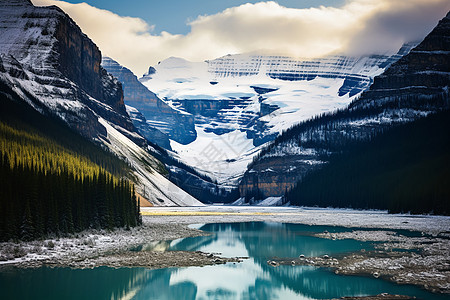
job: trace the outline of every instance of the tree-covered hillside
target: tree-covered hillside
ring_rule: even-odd
[[[50,234],[70,233],[93,227],[100,228],[128,227],[137,225],[140,220],[138,207],[136,203],[132,184],[124,178],[129,170],[128,166],[115,156],[95,145],[67,127],[64,123],[51,116],[44,116],[34,110],[26,104],[0,96],[0,240],[17,239],[30,240]]]
[[[450,111],[447,110],[417,121],[391,129],[378,135],[367,142],[358,142],[350,143],[338,154],[332,155],[329,159],[329,163],[319,170],[307,174],[297,186],[286,195],[286,200],[295,205],[388,209],[392,212],[398,212],[450,214]]]

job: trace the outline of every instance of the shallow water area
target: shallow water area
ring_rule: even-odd
[[[192,227],[213,233],[212,235],[150,243],[134,250],[151,251],[160,251],[183,250],[216,253],[226,257],[249,257],[242,262],[202,267],[174,268],[152,270],[141,268],[121,268],[117,269],[102,267],[93,269],[77,270],[65,268],[11,269],[0,272],[0,285],[5,299],[170,299],[328,299],[349,296],[375,295],[382,293],[399,294],[415,296],[419,299],[448,299],[448,296],[433,294],[416,287],[407,285],[398,285],[384,280],[361,276],[344,276],[334,274],[330,269],[307,266],[270,266],[266,261],[275,258],[297,258],[301,253],[307,257],[324,255],[337,256],[347,253],[373,249],[373,243],[353,240],[333,240],[314,237],[313,233],[352,231],[345,227],[259,222],[230,223],[197,225]]]

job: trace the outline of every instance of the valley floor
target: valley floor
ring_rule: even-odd
[[[158,207],[140,208],[143,215],[143,225],[129,230],[120,229],[115,231],[89,230],[70,237],[50,239],[25,243],[0,242],[0,268],[17,267],[38,267],[44,265],[80,268],[91,268],[104,265],[113,267],[136,266],[155,268],[194,266],[223,263],[230,261],[236,262],[243,258],[223,259],[207,253],[195,252],[163,252],[168,246],[167,240],[209,234],[187,225],[210,223],[263,221],[268,222],[300,223],[311,225],[326,225],[356,228],[352,231],[332,235],[327,233],[317,234],[320,238],[343,239],[352,239],[379,242],[374,252],[360,252],[342,257],[331,258],[328,262],[320,258],[312,258],[296,261],[292,264],[305,264],[332,267],[338,274],[363,274],[386,279],[405,284],[415,284],[435,292],[450,293],[450,217],[438,216],[397,214],[392,216],[383,211],[364,211],[345,209],[334,209],[278,207],[230,206],[206,206],[202,207]],[[405,235],[394,234],[386,229],[402,229],[422,232],[421,236],[409,237]],[[128,250],[138,246],[150,243],[157,252],[132,252]],[[380,230],[364,231],[358,228],[376,228]]]

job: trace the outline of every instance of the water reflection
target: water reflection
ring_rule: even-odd
[[[71,299],[133,299],[132,295],[138,293],[147,283],[152,281],[153,273],[140,268],[128,269],[114,269],[103,267],[90,270],[77,270],[66,268],[53,268],[43,267],[35,269],[23,269],[9,268],[0,270],[0,298],[3,299]]]
[[[321,239],[311,236],[312,233],[328,231],[329,232],[348,231],[349,229],[337,227],[316,226],[312,226],[297,224],[292,224],[257,222],[250,223],[241,223],[207,224],[200,227],[201,230],[214,232],[214,236],[201,237],[185,239],[181,241],[175,241],[169,249],[174,250],[199,250],[209,252],[219,252],[226,256],[244,256],[248,255],[257,258],[265,260],[273,257],[297,257],[301,254],[308,256],[319,256],[325,254],[333,254],[360,250],[361,248],[372,249],[373,247],[370,243],[366,243],[353,240],[335,240]]]
[[[331,297],[360,294],[366,289],[365,284],[357,286],[353,284],[353,292],[348,293],[346,287],[340,283],[336,284],[336,276],[330,272],[307,266],[282,266],[274,268],[267,264],[267,260],[276,257],[297,257],[301,254],[308,256],[314,256],[347,252],[371,247],[371,244],[350,240],[341,240],[335,241],[311,237],[312,232],[335,231],[339,228],[317,227],[291,224],[269,223],[255,222],[257,223],[209,224],[200,227],[201,230],[214,232],[214,236],[192,238],[175,241],[169,249],[174,250],[198,250],[208,252],[220,253],[224,256],[249,256],[249,259],[240,264],[200,268],[188,268],[173,274],[171,279],[175,282],[193,282],[198,288],[198,299],[208,299],[212,291],[226,291],[228,295],[234,294],[233,299],[322,299],[326,296]]]
[[[20,270],[14,269],[0,271],[0,282],[2,299],[157,299],[165,300],[182,299],[190,300],[217,299],[327,299],[348,296],[388,293],[413,295],[423,299],[445,299],[445,297],[428,293],[415,287],[395,285],[380,279],[365,277],[352,277],[336,275],[328,270],[305,266],[281,266],[274,268],[265,262],[272,257],[297,257],[300,253],[310,257],[325,254],[335,255],[339,253],[372,248],[371,244],[350,240],[329,240],[312,237],[310,233],[327,231],[332,232],[348,230],[343,228],[272,223],[237,223],[233,224],[209,224],[199,227],[203,230],[214,232],[211,236],[182,239],[170,242],[151,243],[134,250],[185,250],[221,253],[225,256],[249,256],[243,263],[202,267],[176,268],[149,270],[142,268],[98,268],[91,270],[75,270],[64,268],[41,268],[33,270]]]

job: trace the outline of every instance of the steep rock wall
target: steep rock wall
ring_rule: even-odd
[[[159,98],[152,92],[145,87],[130,70],[122,66],[111,58],[105,57],[102,61],[102,65],[105,69],[116,77],[122,83],[124,92],[124,100],[126,104],[137,109],[145,118],[148,126],[145,126],[142,122],[138,124],[141,131],[152,132],[149,136],[151,142],[158,144],[167,149],[171,149],[167,139],[170,138],[180,143],[184,144],[192,142],[196,137],[196,132],[194,126],[194,117],[189,114],[183,113],[172,108]],[[155,135],[155,129],[165,134],[168,137],[165,139],[159,134]],[[153,140],[151,136],[155,137]]]
[[[2,67],[1,80],[10,85],[14,86],[25,99],[36,108],[42,105],[48,108],[50,113],[55,114],[65,121],[68,125],[85,136],[96,139],[105,135],[106,131],[97,121],[101,117],[119,126],[126,133],[136,141],[142,143],[143,139],[136,135],[134,126],[126,113],[121,84],[101,67],[101,54],[98,48],[81,30],[71,18],[60,9],[54,6],[48,7],[34,7],[28,0],[10,0],[2,2],[0,9],[0,52],[2,59]]]

